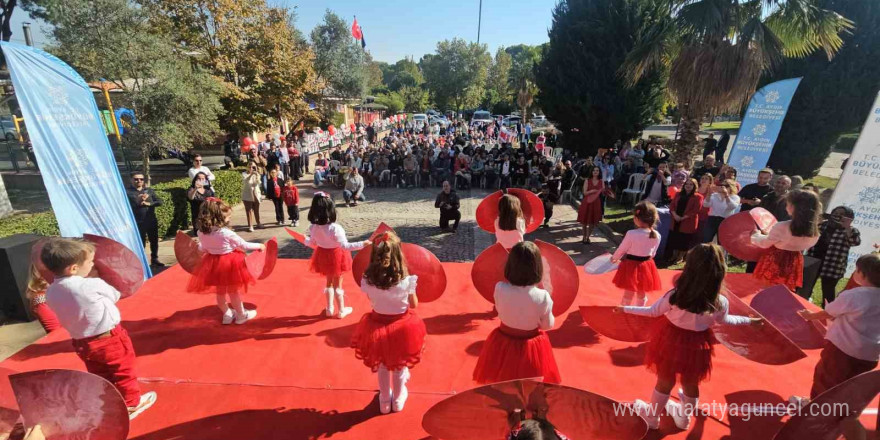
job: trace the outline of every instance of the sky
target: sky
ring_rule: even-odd
[[[393,63],[405,57],[414,57],[416,61],[425,54],[434,52],[437,42],[458,37],[476,43],[480,0],[454,0],[440,1],[396,0],[373,1],[357,0],[268,0],[269,5],[281,5],[296,9],[296,26],[307,36],[314,27],[322,21],[325,11],[329,8],[350,23],[356,15],[363,30],[367,49],[375,60]],[[482,27],[480,33],[480,42],[486,44],[493,55],[499,46],[510,46],[522,43],[532,45],[542,44],[548,41],[547,31],[551,24],[553,9],[557,0],[482,0]],[[34,23],[33,33],[37,46],[45,45],[51,40],[39,31],[47,27],[29,18],[27,13],[18,8],[13,15],[12,26],[13,34],[12,41],[24,43],[20,24],[26,21]]]

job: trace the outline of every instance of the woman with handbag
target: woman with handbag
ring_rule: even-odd
[[[257,164],[253,162],[249,162],[247,166],[247,172],[243,174],[241,197],[245,208],[248,225],[248,232],[254,232],[254,222],[256,222],[257,228],[261,227],[259,206],[262,198],[261,188],[261,177],[259,173]]]

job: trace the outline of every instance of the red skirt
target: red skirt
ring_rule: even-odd
[[[245,262],[246,253],[237,250],[226,254],[220,255],[206,253],[193,272],[186,290],[193,293],[212,293],[216,294],[233,293],[246,293],[250,285],[254,285],[256,281],[247,268]]]
[[[386,315],[373,312],[364,315],[356,326],[350,346],[355,349],[355,356],[359,359],[374,372],[378,370],[379,366],[384,365],[389,371],[398,370],[404,367],[412,368],[420,362],[420,357],[425,345],[426,329],[424,322],[415,312],[410,310],[398,315]]]
[[[646,292],[661,290],[661,283],[660,276],[653,258],[643,261],[639,261],[628,259],[624,257],[621,262],[612,281],[615,286],[628,291],[637,292]]]
[[[314,251],[310,260],[310,271],[321,274],[328,277],[337,277],[352,270],[352,260],[351,253],[338,247],[332,249],[317,247]]]
[[[594,225],[600,223],[603,219],[601,201],[599,197],[595,197],[597,198],[591,202],[586,202],[586,197],[578,210],[577,222],[583,225]]]
[[[482,384],[537,377],[543,377],[543,381],[547,383],[561,383],[561,379],[549,339],[543,330],[524,331],[510,328],[501,323],[501,326],[492,331],[485,342],[473,374],[473,379],[478,383]]]
[[[680,376],[682,382],[700,383],[710,377],[712,367],[713,345],[717,342],[711,329],[703,331],[696,331],[686,330],[676,326],[665,318],[657,321],[651,331],[651,338],[647,344],[644,362],[647,368],[660,376],[669,377]]]
[[[765,252],[759,259],[755,268],[754,275],[757,279],[766,281],[771,284],[782,284],[794,291],[803,285],[803,276],[804,258],[801,252],[781,250],[775,247],[771,247],[768,252]]]

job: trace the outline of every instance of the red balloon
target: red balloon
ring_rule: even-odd
[[[516,197],[520,200],[524,219],[526,223],[526,233],[533,232],[539,228],[544,219],[544,210],[543,203],[538,196],[527,190],[515,188],[510,188],[507,193]],[[498,216],[498,202],[503,195],[502,191],[496,191],[483,199],[478,206],[476,212],[476,220],[481,229],[491,233],[495,233],[494,223]]]
[[[331,135],[335,135],[336,131],[336,130],[335,126],[331,125],[329,125],[328,128],[328,130]]]
[[[249,137],[245,137],[242,141],[242,145],[245,146],[249,146],[253,144],[255,142]]]
[[[286,136],[282,135],[281,135],[279,139],[282,141],[285,141],[286,140]]]
[[[40,370],[11,375],[9,379],[27,428],[40,424],[49,438],[66,439],[88,438],[98,440],[125,440],[128,436],[130,424],[126,405],[119,391],[108,381],[94,374],[78,371],[57,369],[59,370]]]
[[[106,237],[88,234],[84,234],[82,238],[95,244],[96,248],[94,260],[94,266],[100,278],[119,291],[124,298],[134,295],[144,283],[144,272],[141,260],[135,253],[120,243]]]
[[[257,251],[247,255],[245,262],[248,270],[255,279],[261,280],[267,278],[273,271],[277,261],[278,255],[278,249],[277,238],[274,237],[266,242],[266,251]]]
[[[619,411],[623,404],[601,395],[579,389],[553,384],[545,384],[532,379],[523,379],[492,384],[465,391],[450,397],[436,404],[428,410],[422,420],[422,427],[434,438],[449,440],[494,439],[506,438],[511,429],[509,415],[518,409],[531,418],[536,409],[546,410],[547,418],[559,432],[572,439],[614,439],[637,440],[643,437],[647,431],[647,424],[632,411]]]
[[[251,146],[249,145],[243,145],[241,148],[242,152],[245,154],[249,153],[250,149],[251,151]]]
[[[431,302],[440,298],[445,291],[447,284],[446,274],[438,258],[432,253],[423,247],[409,243],[401,243],[401,248],[409,273],[418,276],[416,292],[420,302]],[[357,284],[361,285],[364,273],[370,262],[372,246],[367,246],[354,257],[352,265],[352,273]],[[382,222],[379,227],[369,240],[372,240],[381,233],[393,230]]]
[[[800,349],[817,349],[823,347],[826,329],[816,321],[807,321],[797,314],[800,309],[809,308],[817,309],[813,304],[803,304],[807,301],[797,298],[785,285],[778,285],[764,289],[752,298],[750,306],[762,315],[797,345]]]
[[[751,235],[760,228],[768,231],[777,221],[772,214],[762,208],[755,208],[749,211],[737,213],[725,219],[720,225],[718,234],[719,242],[730,254],[741,260],[748,261],[756,261],[769,249],[763,249],[751,243]]]

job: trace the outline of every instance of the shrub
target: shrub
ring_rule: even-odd
[[[850,133],[839,136],[834,146],[834,150],[839,152],[843,152],[850,153],[852,152],[859,137],[859,133]]]
[[[189,203],[186,197],[186,192],[192,181],[188,178],[183,178],[151,186],[158,197],[162,200],[163,204],[155,209],[159,227],[160,235],[173,236],[179,229],[186,229],[189,223],[190,215]],[[0,237],[23,233],[33,233],[46,236],[59,235],[59,230],[56,218],[52,210],[31,215],[14,216],[0,220]],[[241,202],[241,170],[219,170],[214,172],[216,179],[213,185],[216,196],[233,206]]]

